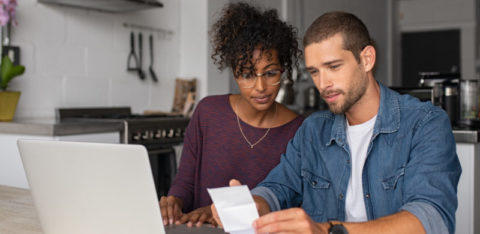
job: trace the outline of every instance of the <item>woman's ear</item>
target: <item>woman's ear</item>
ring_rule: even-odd
[[[361,57],[363,67],[364,65],[364,70],[365,72],[369,72],[372,71],[375,65],[376,59],[376,51],[374,47],[370,45],[367,45],[362,51],[360,55]]]

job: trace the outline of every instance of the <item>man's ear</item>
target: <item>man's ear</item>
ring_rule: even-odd
[[[365,47],[360,54],[361,60],[364,67],[365,72],[368,72],[373,70],[376,60],[376,51],[374,47],[370,45],[369,45]]]

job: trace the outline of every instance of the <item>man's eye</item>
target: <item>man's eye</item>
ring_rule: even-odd
[[[338,65],[331,65],[329,68],[332,70],[334,70],[340,67],[340,64],[336,64]]]
[[[310,70],[307,72],[309,72],[311,76],[313,76],[317,74],[319,72],[316,70]]]

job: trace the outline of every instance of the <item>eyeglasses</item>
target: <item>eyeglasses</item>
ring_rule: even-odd
[[[272,69],[260,74],[247,73],[243,73],[237,78],[240,85],[244,88],[254,88],[258,77],[262,77],[267,84],[271,86],[275,86],[280,84],[281,80],[281,76],[284,71],[283,69]]]

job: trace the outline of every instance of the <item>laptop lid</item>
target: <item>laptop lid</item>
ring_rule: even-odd
[[[33,199],[44,234],[73,234],[120,233],[165,234],[163,226],[147,152],[144,146],[138,145],[106,144],[34,140],[18,140],[18,146],[29,184]]]

